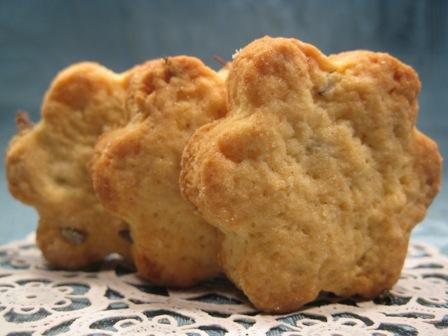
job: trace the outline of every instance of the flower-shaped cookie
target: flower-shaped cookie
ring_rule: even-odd
[[[94,157],[91,163],[91,172],[95,190],[102,204],[113,213],[129,223],[133,242],[132,253],[138,270],[141,275],[157,284],[181,287],[189,286],[201,280],[216,275],[220,270],[216,257],[219,246],[218,232],[203,220],[194,210],[193,206],[181,197],[178,181],[182,151],[186,142],[195,130],[201,126],[224,116],[226,112],[226,98],[224,80],[195,57],[177,56],[150,62],[136,70],[129,84],[126,107],[135,116],[128,125],[105,134],[97,144]]]
[[[220,258],[225,272],[256,306],[264,311],[285,312],[294,310],[315,299],[321,290],[344,296],[358,295],[372,297],[391,287],[398,280],[406,253],[410,231],[422,218],[440,186],[441,158],[435,143],[415,128],[420,83],[413,69],[387,54],[364,51],[347,52],[327,57],[314,47],[297,40],[265,37],[250,44],[237,55],[230,70],[228,81],[229,114],[226,118],[204,126],[195,132],[187,144],[182,158],[181,187],[183,195],[195,205],[206,220],[220,230],[224,235]]]
[[[19,200],[36,208],[40,216],[37,234],[37,242],[47,260],[55,266],[69,269],[83,267],[100,260],[112,252],[117,252],[127,258],[130,253],[130,243],[127,237],[127,224],[120,219],[109,214],[96,199],[88,172],[87,165],[93,153],[94,146],[98,138],[104,131],[122,125],[129,119],[124,110],[125,91],[130,72],[122,74],[116,74],[97,64],[91,63],[80,63],[64,70],[54,80],[47,93],[42,106],[42,119],[37,125],[32,125],[23,114],[18,116],[19,133],[11,142],[6,154],[6,168],[10,191]]]

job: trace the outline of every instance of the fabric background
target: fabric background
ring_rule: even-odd
[[[324,0],[302,1],[209,1],[205,0],[183,1],[119,1],[115,0],[77,1],[50,1],[0,0],[0,147],[3,152],[15,131],[14,119],[17,110],[26,110],[34,121],[39,120],[39,108],[46,89],[57,72],[71,63],[87,60],[97,61],[116,71],[122,71],[135,64],[151,58],[180,54],[196,55],[216,69],[220,66],[211,58],[215,54],[229,60],[235,50],[264,35],[295,37],[314,44],[327,54],[352,49],[368,49],[388,52],[414,67],[420,75],[423,87],[420,99],[421,111],[418,124],[422,131],[438,141],[442,154],[448,158],[448,82],[446,78],[448,74],[448,1],[419,1],[406,0],[388,1]],[[23,237],[36,228],[37,217],[34,211],[14,200],[9,194],[2,167],[0,179],[0,243]],[[429,212],[425,222],[415,230],[413,237],[436,245],[448,253],[448,191],[445,185]]]

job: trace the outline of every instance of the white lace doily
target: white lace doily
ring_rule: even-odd
[[[312,336],[369,335],[374,336],[397,335],[448,335],[448,258],[429,246],[413,243],[410,248],[401,279],[391,291],[373,301],[358,301],[351,299],[339,299],[330,295],[324,295],[317,301],[297,312],[285,315],[272,315],[260,314],[249,304],[242,294],[224,279],[218,279],[189,290],[171,290],[155,286],[138,278],[132,270],[115,259],[87,272],[72,272],[51,270],[47,267],[34,243],[34,235],[25,240],[11,243],[0,247],[0,334],[13,336],[38,335],[177,335],[306,335]]]

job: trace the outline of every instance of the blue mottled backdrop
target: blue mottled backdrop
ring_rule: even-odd
[[[265,35],[296,37],[316,45],[327,54],[352,49],[367,49],[390,52],[415,68],[420,75],[423,85],[420,101],[421,111],[418,123],[422,130],[438,141],[442,154],[448,158],[448,1],[418,1],[406,0],[386,1],[327,0],[299,1],[214,1],[208,0],[181,1],[116,1],[112,0],[80,1],[50,1],[0,0],[0,146],[3,152],[9,140],[15,132],[15,112],[20,109],[29,112],[33,120],[39,120],[39,109],[42,97],[51,80],[59,70],[72,63],[87,60],[97,61],[118,72],[147,59],[178,54],[196,55],[215,68],[220,67],[212,60],[212,55],[217,54],[227,59],[239,48],[256,38]],[[0,243],[19,238],[35,229],[37,217],[34,211],[16,201],[8,194],[3,168],[0,177]],[[414,238],[432,242],[448,252],[448,189],[444,187],[430,210],[424,224],[415,229]]]

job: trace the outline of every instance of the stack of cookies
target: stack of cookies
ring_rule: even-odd
[[[195,57],[179,56],[149,61],[118,75],[93,62],[73,65],[60,73],[49,88],[42,105],[42,121],[33,125],[24,114],[18,114],[19,133],[11,142],[6,154],[6,166],[10,191],[19,200],[36,208],[40,217],[36,240],[48,263],[60,268],[79,270],[116,252],[134,264],[141,276],[156,284],[175,287],[188,287],[223,273],[239,287],[256,307],[265,312],[290,312],[315,299],[321,291],[347,296],[373,297],[392,287],[399,277],[406,253],[411,230],[421,220],[440,187],[441,158],[435,143],[416,129],[420,83],[414,70],[388,54],[363,51],[347,52],[327,57],[314,47],[294,39],[264,37],[244,47],[221,73],[214,72]]]

